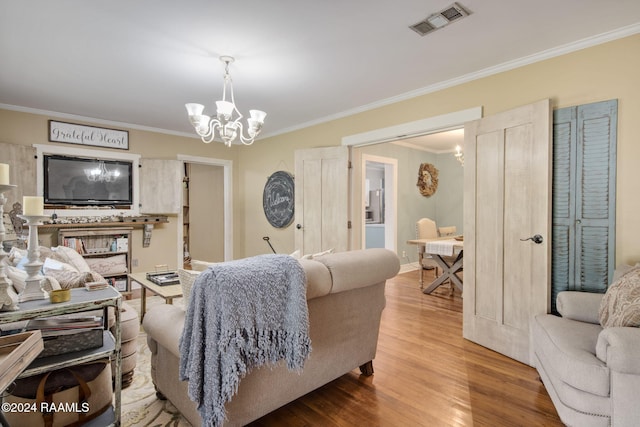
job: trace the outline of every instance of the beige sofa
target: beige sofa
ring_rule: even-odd
[[[300,260],[307,278],[307,297],[309,312],[310,334],[313,349],[301,373],[290,372],[283,363],[274,368],[264,367],[254,370],[241,380],[238,392],[226,406],[227,414],[227,425],[245,425],[360,366],[362,374],[369,375],[373,372],[371,361],[375,358],[381,313],[385,305],[385,282],[399,272],[399,261],[395,253],[384,249],[368,249],[326,255],[309,260]],[[144,317],[143,326],[148,335],[148,342],[152,355],[152,379],[159,393],[170,400],[193,425],[201,426],[201,420],[194,403],[187,397],[187,383],[178,381],[179,363],[179,340],[183,329],[185,314],[182,308],[171,305],[158,305],[150,309]]]
[[[557,298],[557,309],[563,317],[548,314],[536,316],[532,324],[532,345],[534,363],[562,421],[569,426],[589,427],[594,426],[640,426],[640,408],[638,397],[640,390],[640,329],[636,327],[600,327],[599,310],[604,295],[581,292],[560,292]]]

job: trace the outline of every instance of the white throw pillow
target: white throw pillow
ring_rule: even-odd
[[[52,258],[46,258],[42,268],[45,275],[46,275],[48,271],[53,270],[65,270],[78,272],[78,270],[74,267],[69,264],[62,262]]]
[[[188,307],[191,290],[193,284],[197,278],[201,273],[201,271],[187,270],[179,268],[177,271],[182,289],[185,310]]]
[[[190,264],[193,271],[198,271],[200,272],[205,270],[209,267],[218,264],[215,262],[209,262],[198,260],[191,260]]]
[[[76,268],[76,270],[82,273],[87,273],[91,271],[91,269],[88,265],[84,258],[74,249],[68,247],[62,246],[57,246],[54,251],[53,257],[58,260],[71,265]]]

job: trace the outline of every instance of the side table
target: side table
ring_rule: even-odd
[[[174,298],[182,297],[182,289],[181,284],[160,286],[152,282],[147,279],[147,273],[135,273],[129,274],[129,279],[141,285],[141,307],[140,320],[142,321],[146,312],[146,301],[147,289],[164,299],[166,304],[172,304]]]
[[[20,309],[16,311],[4,312],[0,313],[0,324],[24,321],[40,317],[47,317],[100,309],[104,309],[104,343],[102,347],[65,354],[36,359],[20,374],[18,378],[26,377],[62,368],[106,358],[110,359],[115,361],[114,393],[115,401],[113,412],[107,412],[89,423],[105,426],[110,425],[120,426],[121,410],[121,340],[120,315],[122,300],[122,296],[118,290],[110,286],[96,291],[88,291],[83,288],[71,289],[71,300],[66,302],[53,304],[44,299],[33,300],[20,303]],[[107,310],[109,306],[114,307],[115,322],[114,327],[115,336],[109,332]],[[106,420],[102,416],[113,419]]]

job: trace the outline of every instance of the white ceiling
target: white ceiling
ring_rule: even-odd
[[[209,113],[222,91],[222,65],[217,58],[224,54],[237,58],[230,68],[239,109],[246,113],[251,107],[268,112],[262,136],[274,135],[425,93],[466,80],[600,42],[640,32],[640,0],[461,0],[461,4],[471,15],[422,38],[407,27],[452,4],[449,0],[398,0],[389,2],[362,0],[327,1],[273,0],[204,1],[130,0],[93,1],[81,0],[23,0],[0,2],[0,107],[36,112],[103,123],[193,135],[184,106],[187,101],[205,104]]]

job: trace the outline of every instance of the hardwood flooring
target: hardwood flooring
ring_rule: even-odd
[[[451,297],[445,284],[429,295],[424,295],[419,288],[418,271],[401,274],[386,283],[387,304],[382,317],[377,356],[373,363],[375,372],[371,377],[360,376],[358,370],[353,371],[252,423],[252,427],[267,426],[457,426],[562,426],[552,402],[534,369],[462,338],[462,299],[458,290]]]

